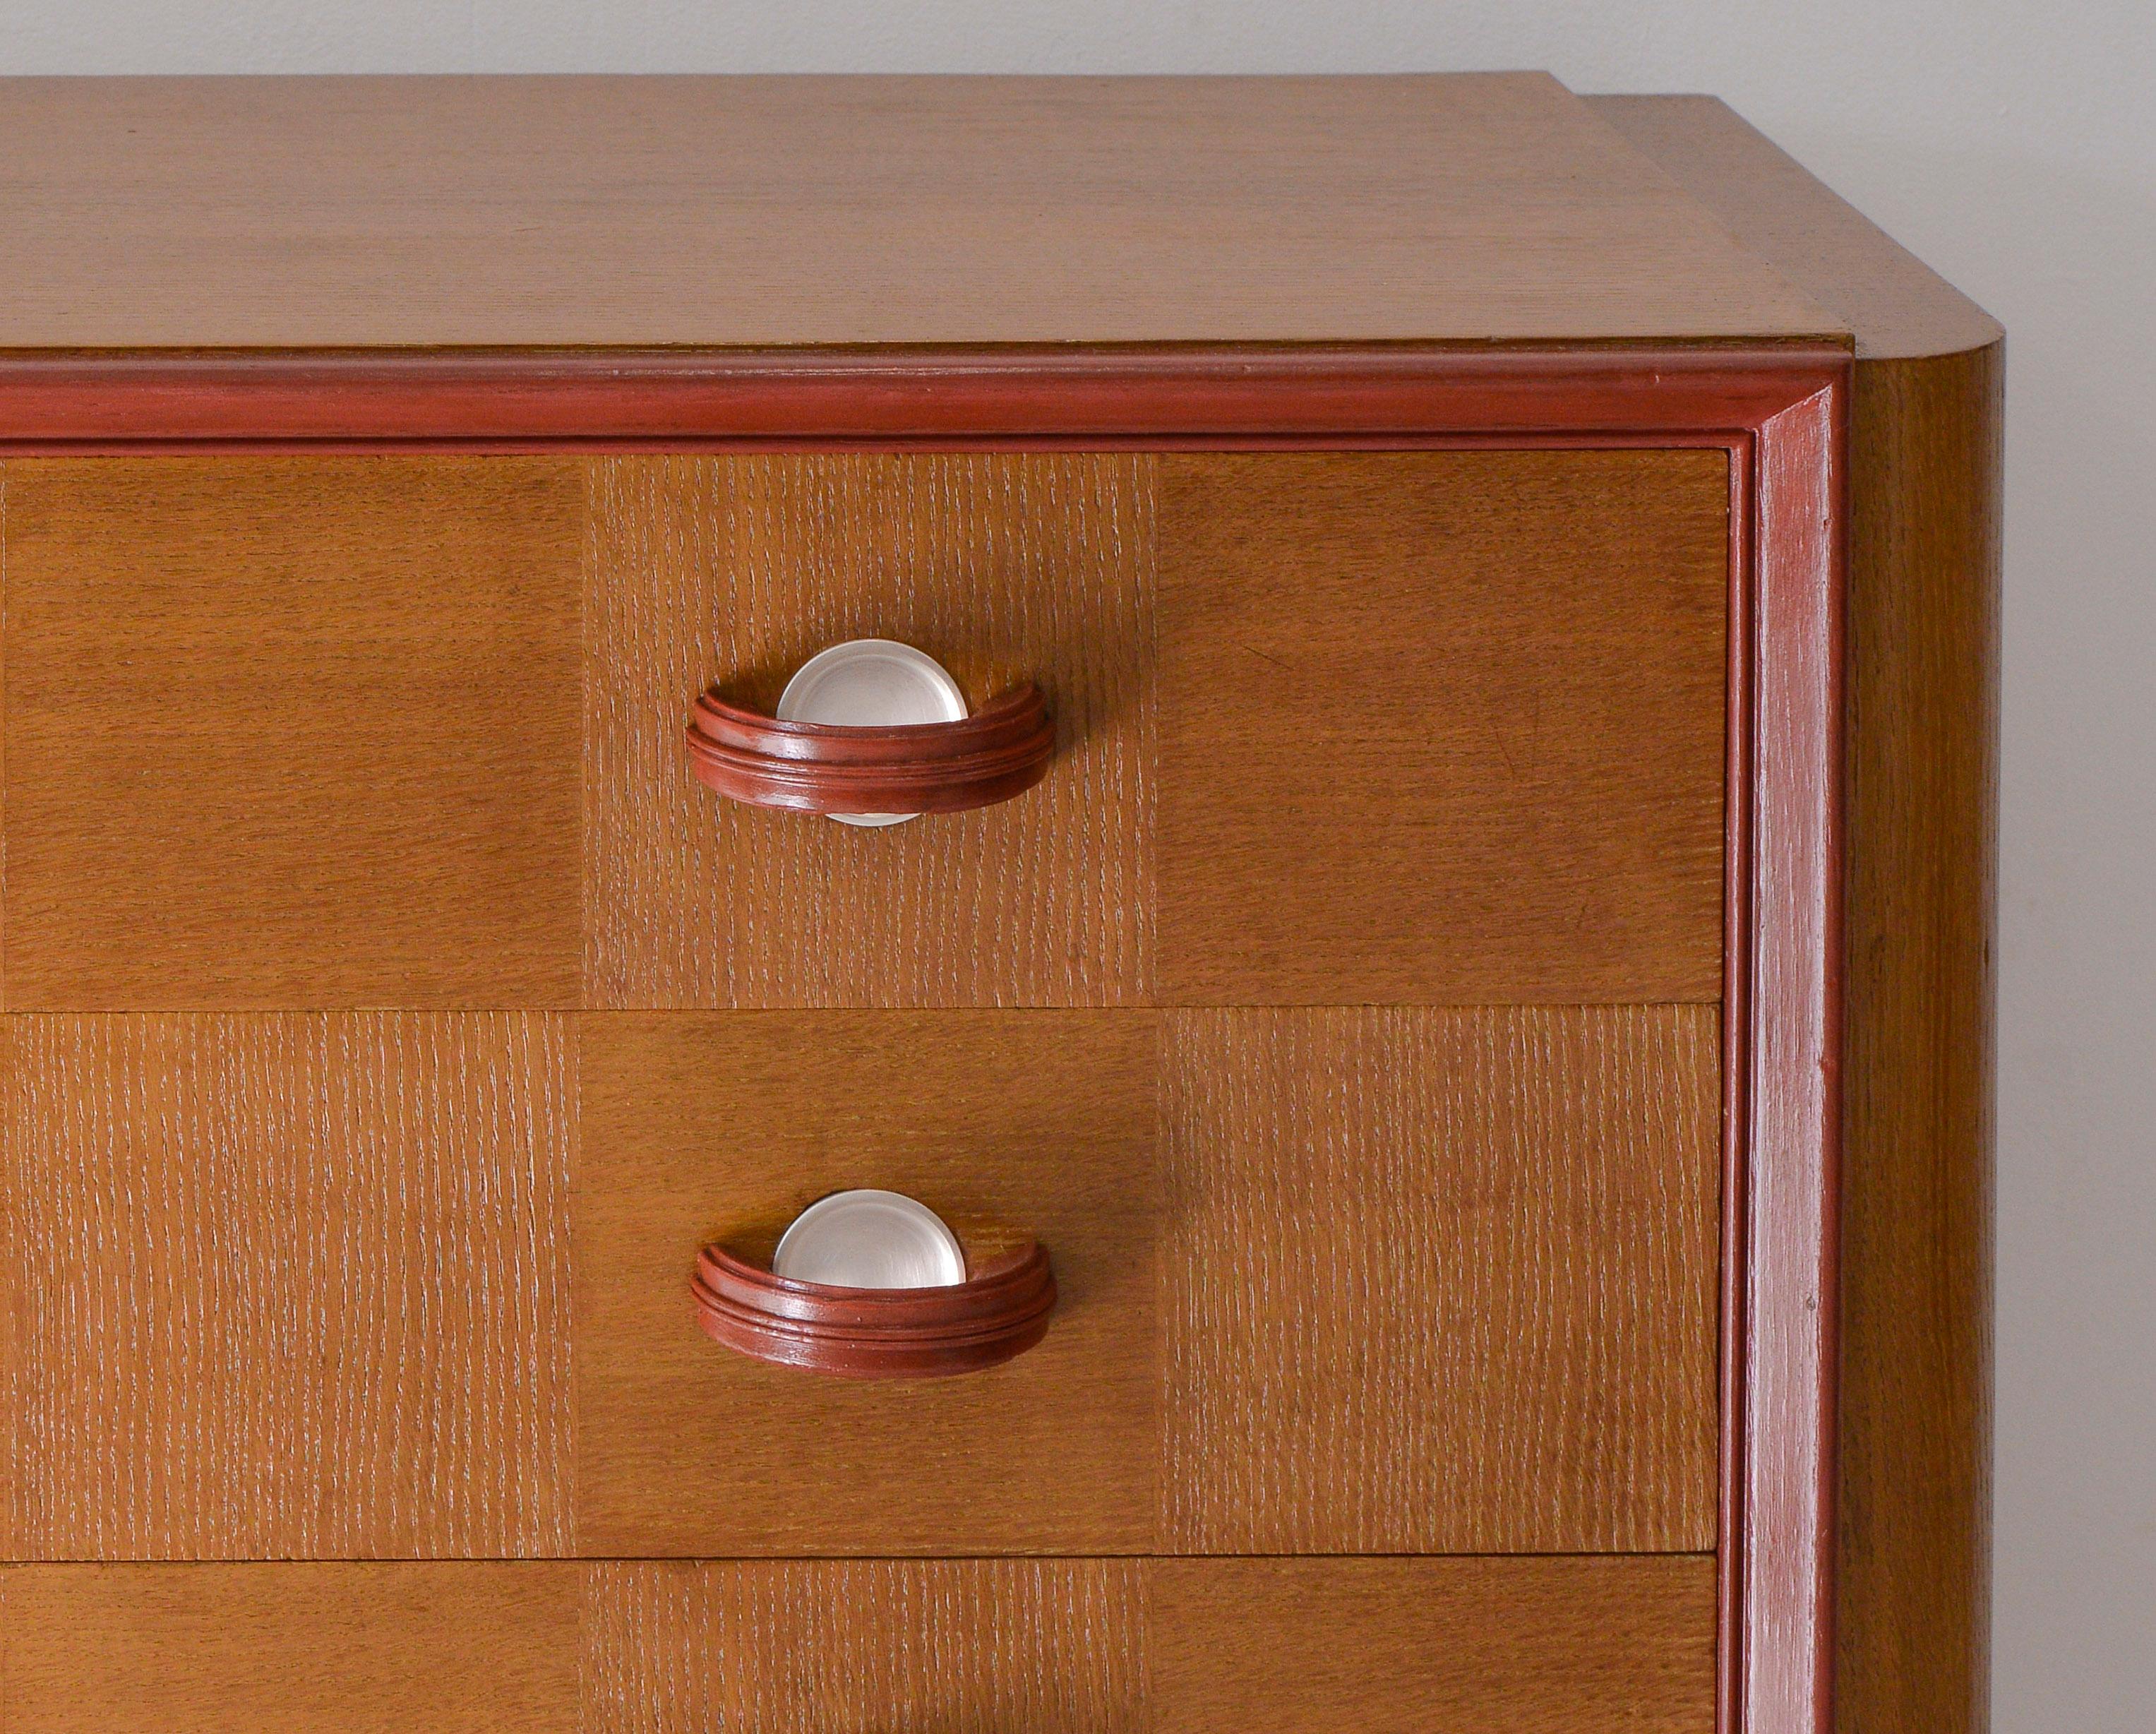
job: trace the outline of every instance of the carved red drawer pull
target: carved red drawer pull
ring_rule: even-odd
[[[842,1287],[776,1276],[765,1259],[725,1244],[704,1247],[690,1283],[701,1329],[721,1345],[762,1361],[821,1373],[860,1378],[932,1377],[975,1372],[1010,1360],[1043,1340],[1057,1295],[1047,1251],[1030,1235],[966,1236],[966,1280],[951,1286],[872,1290]]]
[[[953,721],[897,726],[851,726],[781,721],[729,702],[713,691],[697,700],[687,735],[696,777],[721,795],[754,805],[823,814],[951,813],[1005,801],[1043,780],[1053,753],[1054,730],[1043,694],[1030,681],[1004,694],[973,714]]]

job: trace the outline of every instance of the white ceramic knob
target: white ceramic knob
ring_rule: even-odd
[[[885,639],[862,639],[829,646],[800,666],[784,689],[774,713],[778,720],[842,726],[901,726],[958,721],[968,714],[964,697],[953,677],[930,656],[910,645]],[[862,827],[887,826],[918,816],[911,813],[830,814],[839,822]]]
[[[963,1252],[955,1234],[929,1207],[901,1193],[875,1189],[855,1189],[832,1194],[811,1205],[788,1227],[777,1245],[771,1266],[773,1275],[792,1280],[860,1289],[932,1288],[961,1285],[966,1275]]]

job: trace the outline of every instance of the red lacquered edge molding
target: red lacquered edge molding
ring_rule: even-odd
[[[1851,356],[1845,341],[1732,345],[1445,348],[1424,346],[743,351],[474,351],[0,355],[0,454],[228,450],[1245,449],[1696,446],[1727,451],[1732,488],[1722,1349],[1718,1734],[1830,1734],[1841,938],[1841,760],[1846,411]],[[772,1330],[767,1359],[789,1352]]]
[[[582,450],[961,446],[1171,446],[1458,433],[1627,432],[1747,429],[1777,411],[1790,378],[1847,358],[1845,348],[1799,344],[1464,349],[1429,346],[698,351],[693,350],[0,353],[0,452],[132,452],[159,449]]]
[[[968,717],[950,722],[894,727],[843,727],[779,721],[725,700],[715,690],[698,699],[687,735],[693,773],[721,796],[756,805],[825,814],[870,812],[949,813],[978,808],[1010,798],[1044,779],[1055,744],[1053,726],[1040,689],[1029,681],[1000,696]]]
[[[1842,803],[1848,377],[1846,368],[1810,390],[1798,390],[1750,430],[1735,537],[1744,544],[1731,615],[1731,834],[1724,1069],[1734,1088],[1727,1121],[1724,1347],[1725,1440],[1721,1598],[1724,1734],[1828,1734],[1831,1728],[1842,1012]]]
[[[702,1249],[690,1285],[701,1327],[722,1346],[760,1360],[814,1372],[855,1378],[942,1377],[978,1371],[1011,1360],[1042,1341],[1055,1303],[1056,1290],[1047,1251],[1029,1239],[977,1267],[969,1265],[968,1280],[955,1286],[912,1290],[865,1290],[803,1282],[774,1275],[763,1264],[723,1244]]]

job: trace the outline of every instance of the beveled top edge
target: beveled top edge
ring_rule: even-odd
[[[1884,359],[1953,354],[1988,346],[2005,336],[1999,323],[1716,97],[1707,95],[1607,95],[1584,99],[1594,112],[1676,178],[1740,243],[1826,309],[1853,333],[1859,357]]]

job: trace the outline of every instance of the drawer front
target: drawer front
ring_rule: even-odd
[[[1,1431],[14,1556],[55,1558],[989,1552],[1577,1552],[1706,1548],[1712,1533],[1715,1022],[1707,1008],[1120,1013],[18,1015],[5,1021],[5,1253],[14,1281]],[[1051,1246],[1063,1298],[1046,1342],[993,1372],[909,1387],[835,1382],[724,1354],[694,1329],[685,1282],[697,1246],[848,1185],[907,1190],[954,1218],[1020,1220]]]
[[[1619,1726],[1664,1734],[1703,1734],[1713,1726],[1712,1567],[1701,1559],[1602,1560],[667,1562],[13,1567],[0,1573],[9,1618],[0,1639],[11,1725],[59,1734],[279,1727],[297,1734],[516,1729],[544,1734],[693,1734],[714,1727],[772,1734],[815,1726],[911,1734],[1021,1729],[1050,1734],[1220,1734],[1259,1726],[1594,1733]]]
[[[7,464],[7,1003],[29,1009],[725,1007],[1672,1002],[1719,994],[1727,462],[1719,451],[1464,451],[1302,454],[46,459]],[[1059,741],[1047,782],[1015,802],[880,833],[722,803],[691,777],[681,731],[704,686],[767,705],[792,669],[828,642],[869,634],[906,639],[951,667],[975,703],[1022,678],[1047,690]]]

